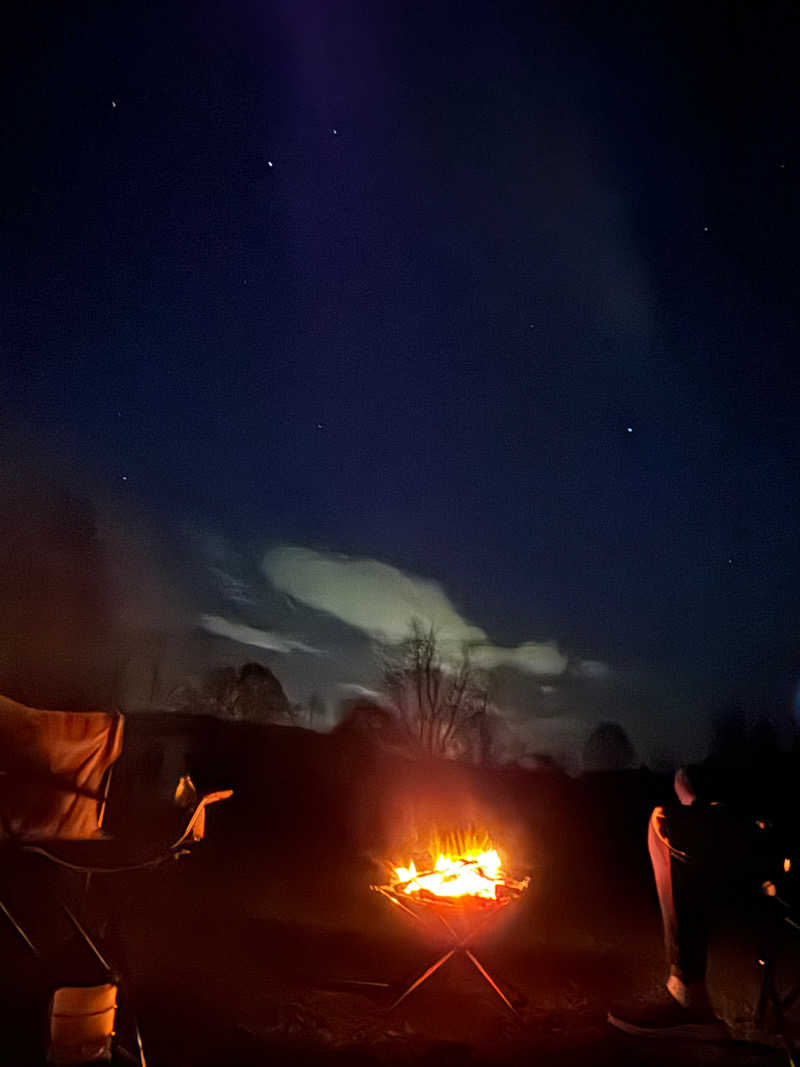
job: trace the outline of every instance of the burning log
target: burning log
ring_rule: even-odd
[[[494,848],[474,855],[452,856],[440,853],[432,870],[418,872],[412,859],[408,868],[395,867],[395,881],[392,887],[395,891],[425,899],[460,900],[465,897],[473,899],[495,901],[519,896],[528,886],[530,880],[516,881],[503,872],[499,855]]]

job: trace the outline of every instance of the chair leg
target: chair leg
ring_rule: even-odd
[[[128,1062],[135,1065],[135,1067],[147,1067],[147,1062],[145,1056],[141,1034],[138,1021],[134,1019],[134,1028],[137,1046],[137,1053],[136,1055],[120,1044],[116,1044],[115,1048],[118,1054]]]
[[[134,1023],[135,1027],[135,1031],[139,1056],[139,1063],[140,1067],[147,1067],[147,1066],[140,1029],[136,1019]]]
[[[789,1011],[800,997],[800,983],[797,983],[782,999],[782,1005],[784,1012]]]
[[[0,901],[0,909],[14,929],[35,957],[41,958],[41,953],[28,936],[23,928],[2,901]]]
[[[781,998],[773,982],[770,981],[769,995],[773,1005],[773,1009],[775,1013],[777,1030],[783,1042],[787,1055],[789,1063],[789,1067],[797,1067],[797,1058],[794,1044],[788,1034],[783,1006]]]
[[[762,970],[762,977],[758,1000],[755,1015],[755,1024],[760,1029],[764,1028],[766,1020],[766,1012],[769,999],[769,991],[772,980],[772,963],[770,958],[767,957],[759,960]]]
[[[62,904],[63,909],[75,929],[89,948],[108,975],[112,975],[113,971],[112,967],[103,956],[98,948],[86,930],[72,912],[67,905]]]
[[[76,930],[93,953],[101,965],[111,977],[114,973],[113,969],[86,930],[67,906],[62,904],[63,909]],[[147,1067],[142,1038],[137,1017],[133,1014],[133,1025],[137,1048],[137,1055],[133,1054],[122,1046],[117,1046],[119,1052],[124,1058],[140,1067]]]

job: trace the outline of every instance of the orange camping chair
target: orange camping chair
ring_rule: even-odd
[[[78,713],[33,709],[0,696],[0,846],[39,856],[63,870],[83,876],[82,900],[85,905],[92,876],[156,868],[189,853],[192,846],[204,838],[207,806],[232,796],[230,789],[198,797],[188,776],[181,779],[174,799],[187,810],[186,826],[176,840],[153,855],[127,862],[104,863],[105,838],[102,831],[114,764],[123,751],[124,717],[119,713]],[[65,904],[61,905],[75,932],[100,964],[106,980],[98,984],[59,986],[52,991],[48,1016],[48,1060],[56,1065],[110,1060],[115,1030],[120,979],[82,923]],[[42,960],[42,953],[7,905],[0,898],[0,911],[35,958]],[[146,1067],[141,1035],[134,1015],[133,1022],[137,1055],[116,1044],[123,1057]],[[79,862],[69,851],[76,842],[93,842],[91,862]]]

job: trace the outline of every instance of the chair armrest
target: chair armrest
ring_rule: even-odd
[[[230,798],[233,794],[233,790],[227,789],[203,795],[193,812],[187,824],[183,833],[171,847],[172,850],[179,849],[190,837],[193,842],[201,841],[205,834],[205,818],[206,808],[210,805]]]

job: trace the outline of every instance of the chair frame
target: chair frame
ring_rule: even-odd
[[[20,851],[38,854],[59,866],[84,875],[81,895],[81,912],[84,919],[92,876],[96,873],[114,873],[155,867],[172,858],[179,859],[191,852],[191,845],[201,841],[205,834],[205,812],[210,805],[229,798],[233,795],[233,790],[228,789],[202,795],[191,812],[183,832],[167,849],[152,859],[122,868],[78,865],[64,860],[48,848],[32,843],[15,842]],[[76,932],[99,962],[109,981],[116,985],[119,994],[122,983],[120,976],[102,954],[83,924],[63,902],[62,908]],[[0,898],[0,911],[31,953],[39,960],[43,958],[40,950],[4,902]],[[118,1043],[113,1045],[126,1060],[141,1067],[147,1067],[142,1038],[137,1018],[133,1012],[133,1027],[138,1051],[135,1055]],[[105,771],[102,789],[98,795],[97,829],[102,829],[109,798],[114,764],[112,763]],[[48,1048],[50,1015],[48,1010]]]
[[[796,1045],[789,1033],[786,1016],[791,1009],[800,999],[800,982],[796,982],[787,993],[781,993],[777,985],[775,961],[780,949],[777,929],[789,928],[795,933],[800,933],[800,923],[793,917],[791,904],[778,895],[774,883],[767,881],[762,884],[763,895],[773,901],[782,911],[778,928],[774,928],[768,945],[758,962],[762,970],[761,984],[754,1018],[755,1026],[764,1032],[766,1028],[768,1009],[772,1008],[777,1032],[783,1043],[790,1067],[798,1067],[798,1057]]]

